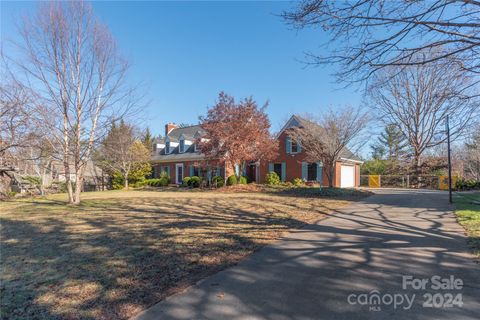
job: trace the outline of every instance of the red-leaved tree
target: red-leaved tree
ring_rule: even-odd
[[[200,117],[201,126],[206,132],[205,136],[197,142],[201,151],[205,156],[205,161],[224,161],[233,168],[238,165],[239,169],[235,174],[239,175],[243,172],[247,163],[253,161],[269,160],[276,155],[278,148],[278,143],[272,136],[269,131],[270,127],[270,122],[265,110],[268,105],[266,102],[260,109],[256,102],[251,97],[243,99],[237,104],[234,98],[221,91],[217,102],[213,107],[209,109],[206,116]]]

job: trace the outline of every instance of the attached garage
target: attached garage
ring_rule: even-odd
[[[355,187],[355,165],[349,165],[341,164],[340,177],[340,187],[343,188],[351,188]]]

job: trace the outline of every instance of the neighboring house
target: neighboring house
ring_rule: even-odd
[[[103,172],[103,171],[100,167],[96,166],[92,160],[87,160],[84,173],[83,191],[97,191],[106,190],[108,186],[109,182],[108,180],[109,178],[107,174]],[[65,182],[66,180],[65,168],[63,164],[57,161],[52,163],[50,178],[53,180],[51,181]],[[72,167],[70,170],[70,180],[74,182],[76,181],[76,176]]]
[[[195,142],[205,136],[205,132],[200,125],[196,125],[183,127],[178,127],[174,124],[170,123],[165,126],[165,137],[154,139],[152,157],[153,177],[157,178],[163,173],[169,174],[171,183],[181,184],[184,177],[191,176],[198,176],[209,179],[217,174],[225,178],[234,173],[233,170],[226,169],[225,163],[221,162],[212,166],[205,165],[205,159],[204,155],[200,153]]]
[[[165,137],[155,139],[153,143],[153,152],[152,156],[153,176],[158,177],[164,172],[169,175],[172,183],[180,184],[185,176],[199,176],[208,179],[215,175],[219,175],[225,178],[234,173],[235,168],[230,168],[221,161],[218,166],[209,166],[204,164],[205,157],[197,149],[195,142],[205,137],[205,131],[198,125],[183,127],[179,127],[170,123],[165,126]],[[288,129],[300,125],[304,119],[294,115],[287,122],[277,136],[279,143],[279,151],[276,158],[268,162],[253,162],[247,165],[244,173],[250,181],[254,181],[258,183],[263,183],[268,172],[275,171],[283,181],[291,181],[296,178],[300,178],[306,181],[321,181],[324,186],[328,186],[328,179],[320,163],[306,163],[305,154],[302,150],[301,145],[289,138],[287,133]],[[360,183],[360,166],[363,162],[348,150],[344,150],[340,161],[336,163],[333,182],[335,187],[358,187]]]

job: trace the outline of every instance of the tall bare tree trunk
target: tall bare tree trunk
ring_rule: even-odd
[[[138,100],[131,98],[135,91],[126,84],[124,79],[129,65],[118,53],[116,43],[106,27],[94,15],[90,3],[79,1],[50,2],[40,6],[38,13],[32,17],[26,17],[21,32],[23,43],[19,47],[24,56],[16,58],[19,69],[24,75],[26,86],[36,85],[30,89],[38,93],[38,101],[45,102],[39,110],[42,124],[53,134],[52,146],[57,154],[62,157],[69,200],[71,204],[79,204],[84,178],[84,168],[90,157],[94,142],[113,121],[134,112],[133,107],[138,104]],[[75,175],[77,181],[72,181],[70,175]]]
[[[331,164],[330,167],[330,174],[328,178],[329,182],[329,188],[333,188],[333,181],[335,168],[334,165]]]

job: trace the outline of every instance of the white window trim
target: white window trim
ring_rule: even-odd
[[[299,154],[300,152],[298,150],[299,142],[295,140],[296,145],[297,143],[297,151],[293,152],[295,151],[291,151],[293,150],[293,141],[294,141],[292,138],[290,141],[290,154]]]

